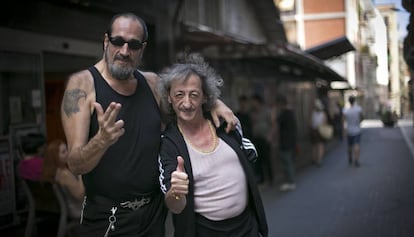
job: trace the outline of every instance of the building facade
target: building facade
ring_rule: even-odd
[[[338,100],[346,101],[346,97],[350,94],[358,95],[359,103],[364,107],[366,116],[370,118],[376,118],[381,104],[386,103],[389,97],[388,92],[389,77],[388,70],[388,53],[386,33],[387,31],[383,18],[370,0],[336,0],[327,2],[320,0],[274,0],[281,7],[281,18],[285,26],[289,43],[294,44],[308,52],[322,59],[326,65],[330,67],[347,80],[350,87],[340,93],[331,90],[331,96]]]

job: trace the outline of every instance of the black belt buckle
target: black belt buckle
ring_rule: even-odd
[[[124,208],[129,208],[133,210],[134,211],[138,210],[141,207],[147,204],[151,201],[150,197],[144,197],[139,200],[136,198],[132,201],[127,201],[120,203],[120,206]]]

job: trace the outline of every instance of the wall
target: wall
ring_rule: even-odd
[[[345,19],[338,18],[336,19],[331,19],[309,20],[305,21],[305,33],[306,43],[305,48],[311,48],[318,45],[339,37],[344,36],[345,32]]]
[[[342,12],[345,10],[345,4],[343,0],[332,0],[328,1],[324,0],[303,0],[304,14],[321,13]]]
[[[15,53],[0,51],[0,95],[0,104],[3,105],[1,116],[1,122],[0,127],[1,135],[7,134],[10,125],[26,123],[35,123],[42,120],[43,115],[42,106],[44,103],[44,98],[40,96],[40,107],[32,107],[32,91],[35,90],[42,91],[43,89],[42,80],[40,72],[41,59],[39,54],[31,54]],[[10,100],[12,100],[12,104],[10,106]]]

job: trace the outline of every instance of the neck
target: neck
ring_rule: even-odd
[[[207,119],[204,119],[199,122],[191,124],[192,123],[187,123],[179,122],[177,123],[179,131],[183,136],[186,142],[190,144],[194,148],[203,153],[209,153],[215,150],[217,143],[217,137],[215,129],[213,124]]]
[[[186,121],[178,119],[177,121],[177,125],[182,129],[189,132],[190,133],[195,133],[200,130],[210,121],[204,117],[200,119],[196,119],[192,121]]]

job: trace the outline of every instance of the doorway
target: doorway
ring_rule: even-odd
[[[47,137],[49,141],[56,139],[64,139],[65,137],[61,121],[60,112],[60,107],[64,92],[66,82],[70,75],[78,71],[86,69],[96,63],[98,59],[94,57],[90,57],[71,55],[56,53],[45,52],[43,55],[44,73],[46,113],[46,125]]]

